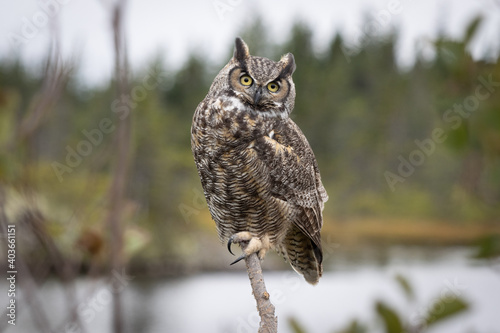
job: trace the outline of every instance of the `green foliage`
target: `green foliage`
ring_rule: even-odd
[[[350,322],[345,328],[338,331],[335,333],[364,333],[368,332],[367,328],[361,324],[356,320],[354,320]]]
[[[470,22],[468,27],[467,27],[464,39],[464,43],[467,44],[469,43],[476,34],[477,31],[482,21],[482,18],[479,16],[475,18]]]
[[[494,234],[482,238],[477,242],[476,247],[476,252],[473,256],[473,258],[480,259],[490,259],[500,257],[500,235]]]
[[[410,283],[406,277],[400,274],[395,275],[395,280],[399,285],[403,291],[408,300],[413,300],[415,296],[414,291]]]
[[[449,297],[442,297],[437,299],[434,304],[429,308],[432,309],[426,318],[426,323],[428,327],[434,324],[442,321],[449,318],[457,315],[468,309],[468,304],[463,300],[459,298],[455,298],[449,299]]]
[[[403,332],[403,327],[399,315],[389,306],[383,302],[378,301],[375,305],[376,312],[382,320],[384,324],[385,328],[385,332],[390,333],[398,333]]]
[[[350,322],[345,328],[336,331],[336,333],[361,333],[368,332],[367,327],[379,327],[382,323],[381,331],[388,333],[400,333],[404,332],[423,333],[427,331],[429,327],[448,319],[458,316],[469,309],[469,304],[461,298],[457,297],[442,296],[437,298],[429,307],[421,321],[416,323],[409,323],[407,319],[411,319],[412,315],[404,316],[399,313],[392,307],[383,301],[376,301],[373,308],[376,315],[380,321],[371,325],[366,325],[355,319]],[[409,301],[413,301],[414,295],[413,288],[409,280],[399,273],[395,278],[396,283],[400,286],[406,295]],[[289,325],[295,333],[307,333],[306,329],[300,326],[296,318],[289,318]]]
[[[294,333],[306,333],[305,329],[302,326],[298,321],[298,320],[292,317],[291,317],[288,319],[288,323],[290,327]]]

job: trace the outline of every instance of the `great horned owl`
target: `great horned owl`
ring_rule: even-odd
[[[312,150],[301,130],[289,117],[295,102],[295,87],[291,76],[296,68],[293,54],[287,53],[278,63],[266,58],[250,55],[248,47],[242,39],[236,38],[233,58],[219,73],[214,80],[207,95],[195,111],[191,131],[191,143],[193,154],[209,209],[214,220],[221,240],[228,241],[229,252],[231,243],[249,242],[243,254],[237,261],[256,251],[262,260],[268,248],[274,249],[290,262],[291,266],[311,284],[317,283],[322,274],[322,251],[320,235],[322,224],[322,212],[328,197],[321,180],[317,163]]]

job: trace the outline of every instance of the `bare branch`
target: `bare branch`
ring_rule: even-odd
[[[255,252],[245,258],[246,266],[253,294],[257,304],[257,308],[261,321],[258,333],[277,333],[277,318],[275,315],[275,307],[271,302],[269,293],[267,292],[262,272],[260,260]],[[243,245],[243,251],[246,245]]]
[[[30,110],[23,119],[16,133],[18,137],[12,138],[11,147],[13,141],[28,139],[33,136],[34,132],[40,127],[47,118],[48,114],[52,111],[61,97],[67,82],[74,66],[71,64],[63,63],[60,48],[60,44],[57,25],[53,21],[54,25],[48,58],[45,66],[43,83],[41,89],[34,98],[29,108]]]
[[[30,270],[24,261],[24,258],[18,253],[16,260],[17,271],[23,274],[19,274],[20,280],[20,286],[24,292],[21,294],[24,299],[26,304],[31,308],[33,321],[37,326],[40,332],[48,333],[51,332],[49,321],[49,317],[46,312],[42,302],[38,298],[36,292],[36,284]],[[0,183],[0,233],[7,238],[7,226],[10,224],[6,215],[5,210],[6,196],[4,187]],[[6,320],[0,322],[0,331],[4,331],[8,325]],[[7,253],[7,242],[1,242],[6,249],[4,253]],[[2,317],[6,318],[7,311],[3,311]]]
[[[116,152],[113,168],[113,178],[109,193],[109,211],[107,219],[110,232],[110,251],[111,267],[112,271],[122,271],[124,266],[123,251],[123,215],[122,213],[125,202],[126,183],[130,158],[130,142],[131,138],[130,129],[131,125],[130,120],[130,116],[128,116],[118,122],[114,140]],[[128,66],[124,28],[124,15],[126,0],[122,0],[117,2],[113,9],[112,18],[112,24],[114,41],[115,57],[115,67],[116,93],[118,97],[128,93]],[[124,331],[123,314],[121,299],[121,293],[113,293],[113,332],[120,333]]]

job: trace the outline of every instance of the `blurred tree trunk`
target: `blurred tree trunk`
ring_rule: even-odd
[[[107,221],[109,228],[110,256],[111,272],[122,272],[124,267],[123,252],[123,208],[125,204],[126,184],[129,164],[130,150],[130,117],[125,117],[118,121],[113,144],[115,152],[112,170],[113,177],[109,193],[109,209]],[[128,93],[128,65],[123,21],[126,1],[122,0],[116,3],[113,9],[112,17],[112,21],[115,55],[115,68],[116,94],[117,98]],[[116,333],[122,333],[124,326],[123,319],[122,298],[120,292],[113,292],[113,331]]]

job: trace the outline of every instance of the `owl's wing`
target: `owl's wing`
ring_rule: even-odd
[[[291,119],[277,126],[270,132],[255,141],[254,148],[260,156],[260,160],[265,162],[269,177],[271,194],[277,198],[286,201],[298,209],[299,213],[293,223],[321,249],[320,232],[323,223],[322,214],[324,204],[328,199],[326,191],[321,181],[318,165],[312,150],[303,133]]]

